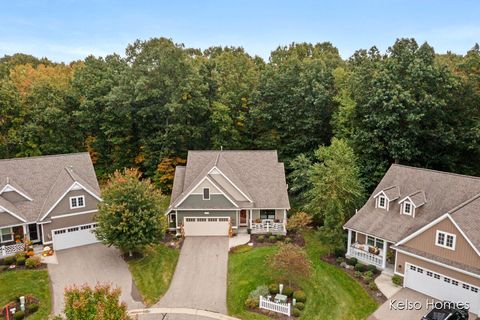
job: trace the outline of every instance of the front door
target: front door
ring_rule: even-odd
[[[33,223],[35,224],[29,224],[28,226],[29,238],[30,236],[30,241],[34,242],[38,242],[40,239],[37,224]]]
[[[240,213],[240,224],[242,225],[246,225],[247,223],[247,211],[245,210],[241,210]]]

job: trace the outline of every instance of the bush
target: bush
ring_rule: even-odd
[[[263,235],[257,237],[257,242],[262,243],[264,242],[265,238]]]
[[[271,237],[273,235],[272,232],[268,232],[266,235],[267,237]]]
[[[26,260],[25,257],[18,257],[16,260],[16,264],[20,266],[25,265]]]
[[[370,264],[370,265],[367,266],[367,270],[373,273],[374,274],[378,274],[379,272],[379,271],[375,265]]]
[[[293,293],[293,298],[295,298],[297,302],[300,302],[305,303],[307,299],[305,292],[301,290],[298,290]]]
[[[370,284],[372,282],[373,278],[371,276],[367,275],[364,274],[363,276],[363,280],[366,284]]]
[[[357,278],[361,278],[362,277],[362,273],[359,271],[355,271],[354,273],[354,277]]]
[[[278,241],[283,241],[285,238],[285,236],[283,235],[277,235],[276,238]]]
[[[364,276],[367,276],[373,278],[374,274],[374,273],[370,271],[366,271],[365,273],[364,271]]]
[[[252,309],[254,309],[258,307],[259,305],[259,299],[251,298],[250,297],[246,299],[245,303],[245,307]]]
[[[300,310],[303,310],[305,306],[304,303],[300,302],[296,303],[294,307]]]
[[[269,236],[269,242],[274,243],[278,240],[277,239],[276,236],[275,236],[271,235],[273,236]]]
[[[269,288],[265,285],[260,285],[254,290],[250,292],[249,297],[249,298],[253,298],[257,300],[257,304],[258,304],[259,296],[261,296],[265,297],[269,295]]]
[[[392,278],[392,282],[396,285],[402,286],[403,284],[403,279],[402,277],[398,275],[394,275]]]
[[[4,264],[9,266],[10,265],[14,264],[15,260],[15,257],[11,256],[9,256],[4,259]]]
[[[365,272],[366,270],[366,266],[360,263],[357,263],[354,268],[357,271],[361,272]]]
[[[26,309],[30,312],[28,313],[33,313],[37,311],[39,309],[39,305],[35,303],[32,303],[28,305],[27,304]]]
[[[26,267],[31,269],[39,267],[41,265],[41,261],[40,257],[36,256],[31,256],[33,257],[28,258],[25,262]]]
[[[284,241],[286,244],[292,243],[292,238],[288,237],[286,237]]]
[[[336,263],[340,265],[341,264],[344,262],[345,262],[345,258],[341,257],[339,257],[336,259]]]
[[[287,222],[287,231],[290,232],[297,232],[306,229],[311,225],[312,221],[312,216],[304,212],[297,212],[290,217]]]
[[[344,257],[346,253],[346,250],[342,248],[336,248],[334,251],[335,258],[336,257]]]
[[[16,320],[20,320],[25,318],[25,312],[23,311],[17,311],[16,313],[15,311],[14,318]]]
[[[293,316],[296,317],[300,317],[301,312],[300,311],[298,308],[293,308],[292,313]]]
[[[374,284],[376,283],[372,281],[369,285],[369,287],[370,289],[375,291],[379,289],[378,288],[376,284]]]
[[[279,293],[279,288],[277,284],[273,284],[269,285],[269,291],[271,295],[275,295]]]
[[[290,297],[292,296],[294,292],[292,288],[285,286],[282,291],[282,294],[287,296]]]
[[[346,258],[346,262],[348,265],[355,266],[358,262],[359,261],[355,258],[348,258],[347,260]]]
[[[19,252],[15,254],[15,260],[18,260],[20,258],[26,258],[26,253],[22,251],[23,252]]]

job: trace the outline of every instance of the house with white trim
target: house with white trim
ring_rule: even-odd
[[[470,312],[480,315],[480,178],[476,177],[393,164],[389,169],[365,204],[343,227],[348,231],[347,257],[354,257],[366,264],[372,264],[388,273],[395,274],[403,277],[403,285],[437,299],[470,304]]]
[[[287,212],[290,208],[284,167],[283,163],[278,161],[277,152],[273,150],[250,150],[240,151],[215,150],[211,151],[189,151],[186,166],[176,166],[170,205],[167,212],[171,230],[186,236],[225,236],[237,232],[242,228],[253,233],[263,233],[286,234]]]
[[[55,250],[59,250],[99,242],[91,231],[96,227],[93,218],[97,210],[97,204],[101,201],[100,190],[89,153],[69,154],[7,159],[0,160],[0,256],[10,254],[21,249],[22,240],[26,237],[35,244],[51,245]]]

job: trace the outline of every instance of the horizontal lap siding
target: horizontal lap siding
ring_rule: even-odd
[[[221,209],[228,208],[236,208],[224,195],[218,194],[210,194],[210,200],[203,200],[203,195],[193,194],[187,197],[182,204],[177,207],[180,209],[184,209],[186,210],[194,208],[195,209],[202,209],[217,208]]]

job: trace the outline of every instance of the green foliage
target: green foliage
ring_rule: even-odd
[[[261,235],[257,237],[257,242],[262,243],[264,242],[265,238],[263,235]]]
[[[295,298],[297,302],[301,302],[305,303],[307,299],[307,297],[304,291],[300,290],[298,290],[293,293],[293,298]]]
[[[258,298],[254,298],[250,297],[245,300],[245,307],[250,309],[254,309],[258,307],[259,305],[259,300]]]
[[[354,273],[354,277],[357,278],[361,278],[363,275],[363,273],[359,271],[355,271]]]
[[[293,214],[287,221],[287,231],[290,232],[298,232],[306,229],[309,228],[312,223],[312,216],[305,212],[301,211]]]
[[[292,315],[295,317],[300,317],[301,313],[299,309],[294,307],[292,311]]]
[[[40,266],[41,265],[41,261],[40,257],[36,256],[31,256],[33,257],[29,257],[25,262],[25,266],[30,269],[36,268]]]
[[[288,244],[282,244],[270,263],[272,270],[275,270],[274,275],[279,283],[286,283],[291,286],[296,285],[302,280],[306,278],[310,275],[311,269],[310,261],[308,259],[304,250],[296,245]]]
[[[268,239],[270,243],[275,243],[277,240],[276,236],[272,235],[268,237]]]
[[[7,256],[9,257],[5,257],[3,261],[5,265],[9,266],[10,265],[14,264],[15,260],[15,257],[13,256]]]
[[[357,265],[358,261],[356,258],[347,258],[346,261],[347,264],[353,266]]]
[[[287,244],[292,243],[292,238],[288,237],[286,237],[284,241],[286,245]]]
[[[305,308],[305,304],[301,302],[297,302],[295,305],[295,309],[296,308],[301,311],[302,310]]]
[[[148,245],[157,243],[164,235],[167,228],[167,221],[164,214],[165,210],[163,196],[148,179],[140,180],[140,173],[134,169],[127,169],[122,173],[118,171],[111,176],[109,181],[102,193],[103,201],[99,205],[99,210],[96,218],[98,225],[95,231],[96,235],[104,244],[116,246],[125,252],[138,251]]]
[[[285,286],[282,291],[282,294],[287,296],[290,297],[293,295],[294,291],[291,287],[287,286]]]
[[[357,271],[361,272],[365,272],[366,270],[367,269],[365,265],[361,263],[358,263],[354,266],[354,270]]]
[[[14,315],[14,319],[16,320],[20,320],[25,318],[25,312],[20,310],[18,311],[16,311]]]
[[[374,291],[378,290],[378,288],[376,284],[375,285],[375,281],[374,283],[373,281],[368,284],[368,285],[370,289]]]
[[[23,255],[22,257],[17,257],[16,260],[16,264],[20,266],[21,266],[25,265],[26,261],[26,259]]]
[[[256,288],[256,289],[251,291],[248,298],[257,299],[258,302],[260,296],[267,297],[265,296],[269,295],[269,288],[265,285],[261,285]]]
[[[275,295],[279,293],[279,288],[278,284],[270,284],[268,288],[269,288],[269,291],[271,295]]]
[[[31,304],[26,305],[26,309],[28,310],[30,314],[35,312],[38,311],[39,307],[39,305],[35,303],[31,303]]]
[[[401,286],[403,285],[403,277],[402,277],[398,275],[394,275],[392,278],[392,283],[396,285]]]
[[[380,269],[379,271],[376,266],[371,264],[367,266],[367,270],[373,273],[373,274],[377,274],[380,273]]]

